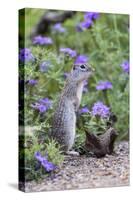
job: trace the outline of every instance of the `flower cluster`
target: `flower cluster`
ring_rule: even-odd
[[[34,154],[35,157],[41,164],[47,172],[48,172],[52,171],[56,169],[56,167],[53,163],[48,161],[47,158],[42,156],[40,152],[35,152],[35,156]]]
[[[129,69],[130,67],[129,62],[130,61],[126,60],[120,65],[125,73],[129,73]]]
[[[52,107],[52,101],[48,98],[43,98],[41,99],[37,102],[31,105],[31,107],[35,109],[36,110],[37,110],[41,113],[45,113],[46,111]]]
[[[79,111],[80,114],[89,113],[89,110],[87,106],[83,106],[85,107],[82,107]]]
[[[89,20],[87,19],[95,20],[99,18],[100,14],[97,12],[86,12],[84,16],[84,20]]]
[[[32,42],[34,43],[32,44],[39,45],[49,45],[53,44],[53,40],[49,37],[45,37],[38,35],[40,36],[36,36],[34,37]]]
[[[84,21],[80,23],[80,25],[82,29],[87,29],[92,26],[93,22],[91,19],[86,20],[88,21]]]
[[[60,23],[56,23],[52,28],[53,32],[57,32],[62,33],[66,32],[66,30],[63,26],[62,28],[62,24]]]
[[[86,12],[84,15],[84,21],[83,21],[78,24],[76,28],[77,28],[77,31],[82,31],[89,28],[93,25],[93,20],[97,20],[95,19],[99,18],[99,13],[95,12]]]
[[[110,108],[105,105],[101,102],[99,102],[101,101],[97,102],[93,105],[91,114],[93,115],[91,116],[99,116],[103,118],[105,118],[109,116],[110,112]]]
[[[112,87],[113,87],[111,82],[107,81],[101,81],[96,85],[96,89],[99,90],[103,90],[112,89]]]
[[[74,57],[76,57],[77,53],[76,51],[71,49],[72,48],[60,48],[60,52],[64,53],[68,55],[73,58]]]
[[[44,61],[40,64],[39,68],[40,66],[40,71],[43,72],[47,72],[51,65],[51,62],[49,61]]]
[[[35,59],[32,53],[31,54],[31,50],[27,48],[24,48],[20,50],[19,56],[19,60],[24,63],[25,62],[34,61]]]
[[[88,62],[89,58],[85,55],[81,55],[77,56],[77,57],[75,61],[75,64],[83,64]]]
[[[39,82],[38,81],[34,79],[30,79],[29,81],[28,79],[28,85],[34,86],[35,85]]]

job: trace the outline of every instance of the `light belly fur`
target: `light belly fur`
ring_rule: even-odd
[[[79,105],[80,104],[82,96],[83,86],[84,86],[83,82],[81,82],[78,87],[77,93],[77,97],[79,101]]]
[[[71,149],[74,143],[75,136],[76,132],[76,117],[75,113],[73,109],[71,111],[70,107],[68,110],[66,124],[66,133],[65,138],[66,136],[66,142],[68,146],[68,149]]]

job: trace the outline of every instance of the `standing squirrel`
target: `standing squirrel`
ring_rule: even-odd
[[[62,92],[57,106],[55,112],[53,116],[52,130],[51,135],[61,146],[63,151],[64,152],[68,154],[79,154],[76,152],[70,151],[74,143],[76,127],[76,113],[80,105],[84,83],[84,80],[88,79],[91,75],[92,71],[91,67],[86,64],[75,64],[72,69],[70,74],[67,79],[65,86]]]

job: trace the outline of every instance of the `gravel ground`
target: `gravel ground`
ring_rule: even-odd
[[[129,146],[128,142],[123,142],[119,143],[115,143],[115,153],[112,155],[106,155],[106,156],[102,158],[90,157],[86,157],[85,155],[81,156],[66,156],[63,165],[58,173],[46,178],[45,180],[41,181],[41,183],[37,183],[33,181],[31,182],[26,183],[25,187],[25,191],[27,192],[48,191],[55,190],[78,189],[92,188],[101,187],[125,186],[129,185]]]

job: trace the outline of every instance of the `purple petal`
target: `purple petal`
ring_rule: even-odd
[[[129,71],[130,67],[129,62],[128,60],[124,60],[126,61],[122,61],[124,62],[120,65],[125,73],[129,73]]]
[[[34,79],[30,79],[29,81],[28,79],[28,85],[32,85],[33,86],[37,84],[38,82],[38,81]]]
[[[66,32],[66,30],[63,26],[62,28],[62,24],[60,23],[56,23],[52,28],[52,30],[57,32],[62,33]]]
[[[47,160],[43,157],[42,156],[40,152],[35,152],[34,156],[35,156],[36,159],[40,162]]]
[[[48,172],[52,171],[56,169],[56,167],[53,163],[48,161],[45,157],[42,156],[40,152],[35,152],[34,157],[35,155],[35,157],[41,164],[47,172]]]
[[[44,167],[47,172],[48,172],[52,171],[56,169],[56,166],[52,163],[46,160],[43,160],[41,164],[42,164],[43,168]]]
[[[74,56],[75,58],[77,54],[76,51],[69,48],[60,48],[60,52],[68,54],[69,56],[73,58]]]
[[[96,89],[99,90],[103,90],[112,89],[112,87],[113,87],[111,82],[107,81],[101,81],[96,85]]]
[[[93,115],[91,116],[99,116],[103,118],[105,118],[109,116],[110,112],[110,108],[105,105],[101,102],[99,102],[101,101],[97,102],[93,105],[91,114]]]
[[[93,23],[94,22],[90,19],[86,20],[88,21],[84,21],[80,23],[80,24],[82,28],[87,29],[91,27]]]
[[[45,45],[49,45],[53,44],[53,40],[49,37],[36,36],[34,37],[32,42],[34,43],[32,44]]]
[[[23,62],[35,61],[35,59],[32,53],[31,54],[31,50],[27,48],[23,48],[25,49],[21,49],[19,55],[19,59],[22,63]]]
[[[89,111],[88,107],[84,106],[86,107],[81,108],[79,111],[80,114],[89,113]]]
[[[87,20],[89,19],[94,20],[98,19],[100,15],[98,12],[86,12],[84,15],[84,19]]]
[[[88,62],[89,58],[85,55],[80,55],[76,58],[75,63],[76,64],[81,64],[82,63],[83,64]]]
[[[47,72],[50,67],[51,63],[50,61],[43,61],[40,65],[40,71],[43,72]]]

